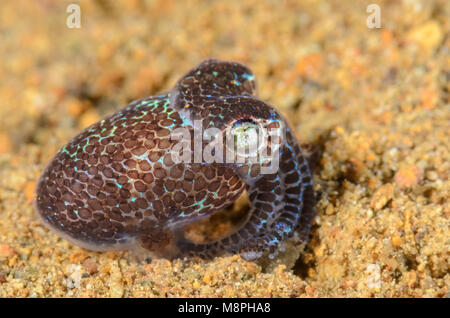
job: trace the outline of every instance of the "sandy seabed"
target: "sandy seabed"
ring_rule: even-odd
[[[68,29],[66,23],[68,2],[40,1],[2,1],[0,10],[0,297],[190,297],[205,296],[228,297],[449,297],[450,200],[450,107],[449,103],[450,75],[450,3],[446,1],[376,1],[381,9],[381,28],[369,29],[366,24],[368,1],[169,1],[84,1],[80,2],[82,17],[80,29]],[[236,255],[207,261],[192,259],[171,261],[154,258],[137,258],[129,252],[89,252],[61,239],[41,225],[35,216],[32,205],[36,180],[54,153],[79,131],[138,98],[163,92],[170,88],[183,73],[207,57],[243,62],[254,70],[259,86],[259,96],[279,108],[291,121],[301,142],[319,145],[322,149],[314,176],[318,212],[309,244],[300,255],[300,247],[292,246],[272,264],[247,262]],[[224,213],[193,228],[193,234],[226,229],[232,221]],[[244,208],[241,203],[231,208],[236,214]]]

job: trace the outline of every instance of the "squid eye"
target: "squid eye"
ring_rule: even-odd
[[[229,132],[229,136],[227,136],[227,148],[236,152],[236,154],[242,157],[251,157],[256,156],[260,148],[261,148],[260,141],[263,140],[261,134],[265,133],[260,124],[250,119],[241,119],[234,122]]]

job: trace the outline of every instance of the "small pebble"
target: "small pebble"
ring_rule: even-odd
[[[396,236],[393,236],[391,240],[392,244],[394,247],[398,247],[402,245],[402,241],[401,237],[397,236],[399,235],[394,235]]]
[[[94,274],[98,272],[98,264],[91,258],[87,258],[82,264],[85,269],[89,275],[90,275]]]
[[[10,257],[16,254],[15,250],[9,245],[7,244],[0,244],[0,257]]]
[[[31,203],[35,195],[35,189],[36,183],[34,180],[26,183],[25,188],[25,196],[29,203]]]
[[[407,37],[409,41],[417,43],[423,47],[423,48],[432,50],[436,48],[440,44],[442,40],[443,34],[440,24],[436,21],[430,21],[415,27],[408,33]]]
[[[394,188],[395,187],[391,184],[386,184],[382,186],[373,194],[371,202],[371,206],[374,211],[377,211],[385,207],[388,202],[389,201],[393,198]]]
[[[435,171],[431,170],[426,173],[426,178],[431,181],[435,181],[439,179],[439,176]]]
[[[422,177],[422,173],[421,169],[414,165],[411,165],[405,168],[400,168],[397,172],[394,177],[395,183],[402,189],[411,187],[415,186],[420,182]]]

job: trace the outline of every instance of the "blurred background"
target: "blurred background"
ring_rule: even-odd
[[[305,129],[299,129],[299,134],[309,139],[337,124],[358,127],[367,123],[354,120],[360,112],[362,117],[367,111],[408,104],[413,105],[426,98],[431,108],[439,99],[440,85],[445,85],[444,65],[448,65],[449,6],[447,1],[379,1],[381,28],[369,29],[366,23],[368,1],[100,1],[22,1],[1,3],[1,84],[0,133],[3,146],[0,152],[17,151],[29,143],[53,143],[60,133],[70,135],[133,100],[170,89],[181,74],[208,57],[238,61],[248,64],[255,72],[259,85],[259,95],[287,113]],[[81,28],[68,29],[66,8],[72,3],[79,4],[81,11]],[[301,116],[295,113],[301,107]]]
[[[449,288],[449,190],[449,151],[450,5],[447,0],[359,1],[262,1],[258,0],[216,1],[103,1],[17,1],[1,1],[0,13],[0,296],[172,296],[176,295],[253,296],[445,296]],[[58,239],[44,230],[34,218],[31,205],[36,179],[52,155],[80,130],[125,106],[129,101],[169,90],[182,74],[208,57],[243,62],[253,70],[257,79],[259,96],[277,107],[292,123],[301,142],[318,144],[324,149],[315,178],[316,188],[319,197],[318,212],[311,243],[304,254],[267,273],[236,258],[197,264],[153,262],[154,267],[143,270],[139,264],[127,260],[118,279],[114,271],[118,265],[106,270],[104,264],[118,262],[116,254],[87,252]],[[80,28],[69,28],[67,7],[72,4],[80,5]],[[380,28],[370,28],[368,6],[374,3],[380,7]],[[88,275],[81,285],[69,284],[75,268]],[[189,268],[195,277],[174,274],[171,266]],[[237,280],[243,283],[240,288],[233,287]],[[247,276],[236,276],[233,269]]]

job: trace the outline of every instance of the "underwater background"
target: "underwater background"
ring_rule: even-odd
[[[449,263],[450,257],[450,105],[449,101],[450,79],[450,3],[446,1],[259,1],[32,1],[1,1],[0,13],[0,297],[405,297],[448,297],[450,285]],[[206,261],[195,258],[171,261],[163,259],[137,256],[130,252],[91,252],[76,246],[47,230],[36,217],[32,206],[36,181],[47,163],[58,150],[83,129],[120,109],[132,100],[168,91],[182,74],[208,57],[243,62],[252,69],[258,83],[258,96],[277,107],[291,122],[301,143],[316,144],[322,149],[314,175],[317,215],[310,236],[311,240],[304,250],[294,245],[272,263],[246,262],[237,255]],[[214,237],[229,230],[245,211],[247,204],[243,198],[223,213],[192,226],[190,237]],[[80,6],[81,18],[79,28],[66,22],[71,13],[65,11],[72,3]],[[380,7],[380,28],[367,21],[372,12],[367,6],[374,2]]]

